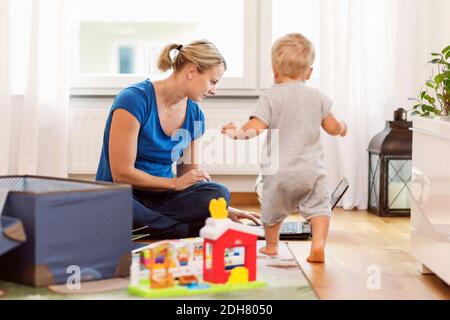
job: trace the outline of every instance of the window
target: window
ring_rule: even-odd
[[[184,44],[196,39],[205,38],[215,43],[228,62],[228,69],[218,87],[220,92],[224,93],[229,89],[242,89],[253,90],[269,88],[273,82],[270,53],[273,40],[287,33],[299,31],[311,39],[316,48],[316,59],[311,84],[318,86],[320,71],[320,1],[296,0],[194,0],[190,1],[180,0],[165,1],[155,0],[134,0],[120,1],[98,0],[73,0],[72,35],[72,88],[117,89],[147,77],[157,79],[167,76],[157,69],[156,64],[161,49],[171,42]]]
[[[261,67],[260,65],[261,75],[260,84],[261,88],[268,88],[272,84],[271,55],[271,46],[276,39],[288,33],[298,32],[304,35],[313,42],[316,49],[316,58],[313,66],[314,70],[311,79],[312,85],[318,85],[320,74],[320,1],[302,0],[262,0],[261,35]]]
[[[119,71],[118,73],[123,74],[131,74],[135,72],[135,61],[137,60],[135,57],[134,50],[135,48],[131,46],[120,46],[118,49],[119,53],[119,57],[117,62]]]
[[[228,64],[228,69],[219,85],[223,88],[254,88],[256,84],[255,59],[256,41],[254,35],[256,31],[256,0],[195,0],[191,1],[179,0],[164,1],[156,0],[134,0],[120,1],[98,0],[73,0],[72,35],[72,87],[121,87],[125,84],[140,80],[144,77],[156,79],[166,76],[155,67],[161,48],[172,42],[184,44],[197,39],[207,39],[213,42],[223,54]]]

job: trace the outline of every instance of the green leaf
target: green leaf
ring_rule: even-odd
[[[433,112],[434,114],[434,108],[431,106],[423,106],[422,109],[424,111]]]
[[[414,111],[410,114],[413,116],[416,115],[420,115],[420,112],[416,111]]]
[[[440,110],[439,110],[436,108],[431,106],[425,105],[423,107],[422,105],[422,110],[426,112],[437,114],[437,115],[440,114]]]
[[[448,92],[450,92],[450,80],[446,80],[445,79],[444,84]]]
[[[434,104],[435,102],[435,98],[432,97],[428,95],[426,95],[424,96],[425,100],[427,100],[430,104]]]
[[[427,86],[433,89],[435,89],[435,85],[433,81],[427,81],[426,84]]]
[[[443,80],[444,82],[445,76],[444,74],[443,74],[439,74],[435,76],[434,80],[436,84],[437,85],[439,85]]]
[[[437,56],[442,57],[442,54],[440,53],[431,53],[432,56]]]
[[[426,96],[426,91],[422,91],[420,95],[420,98],[423,99],[424,99],[425,94]]]
[[[444,55],[449,52],[450,52],[450,45],[448,46],[442,50],[442,54],[444,54]]]
[[[424,115],[422,116],[428,116],[426,117],[430,116],[430,112],[426,112],[422,114]]]
[[[421,105],[416,105],[411,109],[416,112],[420,112],[421,113],[422,112],[421,107]]]
[[[449,59],[450,57],[450,51],[448,51],[445,55],[445,60]]]

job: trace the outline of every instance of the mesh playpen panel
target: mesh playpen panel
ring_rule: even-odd
[[[44,193],[48,192],[69,191],[73,191],[91,189],[103,189],[109,187],[106,185],[101,185],[97,184],[72,181],[57,180],[41,178],[29,177],[0,177],[0,189],[5,189],[11,191],[25,192]]]

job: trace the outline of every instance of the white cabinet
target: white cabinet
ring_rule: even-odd
[[[412,180],[411,225],[412,229],[410,247],[411,254],[417,259],[421,271],[431,271],[448,284],[450,284],[450,121],[424,118],[414,118],[413,123],[413,151],[412,157],[413,165]]]

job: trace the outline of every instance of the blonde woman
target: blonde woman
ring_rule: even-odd
[[[158,238],[177,238],[197,236],[199,230],[204,224],[206,218],[210,216],[208,208],[210,199],[224,197],[229,203],[230,195],[229,190],[223,185],[213,182],[208,174],[199,168],[196,162],[196,152],[199,138],[205,133],[205,121],[203,112],[197,103],[201,101],[207,96],[215,95],[216,87],[227,67],[223,56],[211,42],[204,40],[193,42],[185,46],[178,44],[170,44],[162,51],[157,65],[161,71],[173,70],[172,74],[165,79],[158,81],[145,80],[125,88],[116,96],[106,123],[102,150],[96,180],[129,184],[133,186],[133,214],[135,227],[147,226],[152,236]],[[230,218],[237,221],[242,218],[257,219],[258,215],[229,208]],[[173,163],[177,163],[176,176],[172,170]]]

